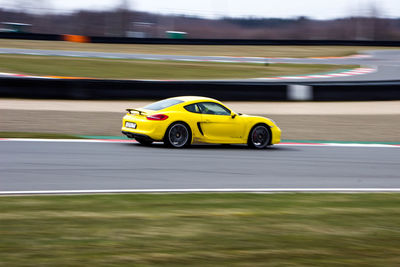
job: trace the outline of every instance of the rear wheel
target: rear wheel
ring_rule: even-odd
[[[145,138],[137,137],[134,139],[141,144],[147,146],[151,145],[153,142],[154,141]]]
[[[260,125],[255,125],[250,132],[248,138],[248,143],[249,147],[255,148],[259,149],[264,148],[269,145],[271,138],[271,134],[270,130],[268,126],[264,124],[258,124]]]
[[[188,127],[185,123],[179,122],[177,122],[170,125],[167,130],[164,137],[164,142],[166,146],[178,148],[189,146],[191,141],[191,132],[189,126]]]

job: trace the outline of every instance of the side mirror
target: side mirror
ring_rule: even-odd
[[[232,119],[233,119],[238,115],[234,113],[232,114],[231,115]]]

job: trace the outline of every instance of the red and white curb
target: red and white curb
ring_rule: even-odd
[[[360,75],[368,74],[378,71],[374,68],[370,68],[365,67],[359,68],[349,70],[345,70],[341,72],[321,74],[298,75],[290,76],[263,77],[259,78],[250,78],[253,80],[291,80],[312,79],[329,78],[342,77],[346,77]],[[0,76],[10,77],[25,78],[48,79],[94,79],[96,78],[82,77],[75,77],[53,76],[47,76],[27,75],[23,74],[11,73],[0,72]],[[156,81],[176,81],[174,80],[153,80]]]
[[[0,142],[8,141],[13,142],[61,142],[82,143],[137,143],[137,141],[132,139],[133,140],[127,139],[57,139],[27,138],[0,138]]]
[[[310,57],[308,58],[315,59],[346,59],[363,58],[371,58],[372,56],[373,55],[360,54],[357,54],[353,55],[338,57]]]
[[[60,142],[83,143],[137,143],[137,141],[128,139],[48,139],[26,138],[0,138],[0,142]],[[400,144],[390,144],[368,143],[356,143],[358,142],[350,143],[345,143],[325,142],[317,143],[319,142],[312,143],[290,142],[283,142],[274,146],[303,146],[332,147],[359,147],[382,148],[400,148]]]
[[[24,74],[12,73],[0,72],[0,77],[11,77],[22,78],[26,78],[45,79],[96,79],[96,78],[78,77],[59,76],[47,76],[29,75]]]
[[[64,78],[62,77],[44,76],[29,75],[13,73],[0,72],[0,78],[1,76],[5,77],[9,77],[26,78],[47,79],[51,79]]]
[[[14,77],[29,78],[48,78],[44,76],[36,76],[28,75],[20,74],[12,73],[0,72],[0,76],[10,77]]]
[[[333,73],[319,74],[302,75],[288,76],[267,77],[263,78],[254,78],[257,80],[291,80],[312,79],[327,78],[344,77],[360,75],[369,74],[377,71],[376,70],[375,68],[369,68],[365,67],[363,68],[358,68],[350,70],[346,70],[342,72]]]
[[[271,60],[287,60],[294,61],[306,59],[326,60],[333,59],[350,59],[371,58],[373,55],[359,54],[354,55],[334,57],[307,57],[303,58],[283,57],[285,58],[279,57],[257,57],[235,56],[213,56],[217,59],[211,59],[214,57],[210,57],[207,59],[177,59],[175,60],[188,61],[203,61],[220,62],[243,63],[259,63],[263,64],[268,63],[282,63],[280,62],[271,62]],[[153,60],[156,58],[152,58],[149,57],[145,59]],[[227,58],[222,60],[221,58]],[[241,60],[234,60],[239,59]]]

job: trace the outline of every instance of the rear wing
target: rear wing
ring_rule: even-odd
[[[146,112],[138,109],[133,109],[129,108],[125,110],[130,114],[132,114],[132,111],[136,111],[137,112],[141,115],[146,114]]]

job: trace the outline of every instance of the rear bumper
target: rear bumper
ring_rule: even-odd
[[[121,130],[125,135],[130,136],[135,136],[147,137],[151,139],[151,140],[160,141],[163,139],[165,132],[167,128],[170,123],[169,119],[162,121],[156,121],[148,120],[144,117],[127,114],[124,117],[122,121],[122,126]],[[137,128],[133,128],[125,127],[125,122],[131,122],[137,124]]]
[[[139,134],[125,131],[121,131],[122,133],[123,134],[127,136],[129,138],[134,138],[136,139],[137,137],[145,140],[152,141],[156,141],[154,140],[148,136],[143,134]]]

